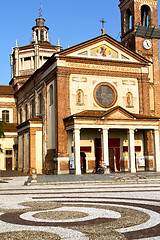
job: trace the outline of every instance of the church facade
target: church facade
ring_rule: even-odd
[[[23,47],[16,46],[13,50],[11,55],[12,77],[9,88],[13,90],[17,116],[14,121],[18,123],[15,133],[15,145],[12,149],[16,157],[12,169],[16,168],[20,171],[42,173],[49,172],[57,174],[66,174],[73,173],[77,175],[94,172],[102,165],[107,173],[112,172],[129,171],[133,172],[140,171],[160,171],[160,143],[159,138],[160,98],[159,51],[158,41],[160,34],[157,17],[157,1],[132,1],[120,0],[121,22],[122,30],[121,43],[104,33],[102,28],[102,35],[64,50],[59,46],[51,45],[48,40],[48,28],[44,26],[44,19],[40,17],[36,21],[36,25],[33,29],[33,38],[31,44]],[[3,168],[7,166],[4,159]]]

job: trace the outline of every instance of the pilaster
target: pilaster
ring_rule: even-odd
[[[154,156],[155,168],[156,172],[160,172],[160,156],[159,141],[159,129],[155,129],[153,132],[154,149]]]

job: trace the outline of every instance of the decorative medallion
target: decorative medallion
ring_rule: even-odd
[[[104,82],[105,83],[101,83],[96,86],[94,90],[94,98],[97,104],[104,108],[107,108],[113,106],[117,100],[117,92],[115,88],[111,84]]]

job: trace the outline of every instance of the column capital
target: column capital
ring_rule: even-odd
[[[153,129],[152,131],[153,133],[158,132],[156,133],[160,132],[160,129]]]
[[[105,127],[107,126],[101,128],[104,132],[105,130],[108,131],[109,129],[109,127]]]
[[[73,131],[80,131],[81,128],[77,126],[74,126]]]
[[[134,133],[135,129],[136,128],[129,128],[128,131],[130,133]]]

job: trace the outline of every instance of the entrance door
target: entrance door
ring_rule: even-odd
[[[120,171],[120,139],[116,138],[110,138],[109,141],[109,145],[108,147],[112,149],[114,149],[115,162],[115,166],[118,171]],[[114,164],[114,159],[113,162]]]
[[[86,154],[83,152],[80,153],[81,169],[81,173],[83,173],[81,174],[86,173]]]
[[[96,138],[95,141],[95,151],[96,165],[96,171],[100,166],[101,168],[102,155],[101,140],[100,138]]]
[[[115,171],[114,160],[115,153],[114,152],[114,148],[109,148],[109,167],[112,173],[113,172]]]
[[[116,138],[109,138],[108,141],[108,145],[110,157],[109,156],[110,165],[115,172],[115,166],[118,171],[120,171],[120,139]],[[99,138],[95,139],[95,149],[96,165],[96,171],[101,165],[102,157],[102,153],[101,140],[102,139]],[[114,162],[114,156],[115,158],[115,165]],[[111,149],[113,150],[110,150]]]
[[[12,170],[12,158],[10,157],[11,158],[6,158],[6,170]]]

